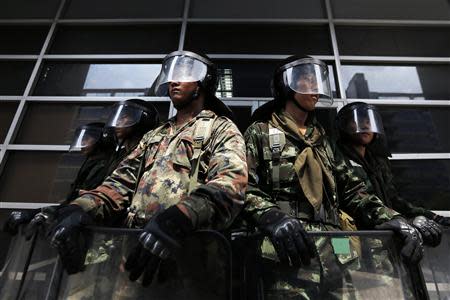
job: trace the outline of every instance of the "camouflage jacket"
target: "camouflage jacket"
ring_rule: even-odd
[[[247,168],[245,156],[245,144],[242,136],[235,124],[225,117],[217,117],[212,111],[204,110],[194,118],[180,128],[176,128],[174,118],[157,128],[147,133],[142,139],[138,146],[99,187],[84,194],[73,202],[96,216],[97,220],[107,221],[114,218],[128,208],[135,216],[135,227],[143,226],[147,220],[160,210],[182,202],[187,209],[195,228],[209,228],[220,229],[226,227],[242,209],[247,181]],[[203,153],[200,157],[200,163],[197,186],[193,190],[191,195],[195,192],[200,193],[203,197],[189,197],[188,192],[192,164],[194,131],[200,119],[205,117],[214,119],[209,139],[203,143]]]
[[[339,149],[344,155],[347,166],[353,169],[354,173],[363,180],[364,180],[369,190],[371,190],[382,200],[385,205],[394,209],[406,217],[410,218],[422,215],[433,219],[434,213],[421,207],[415,206],[401,197],[400,196],[394,184],[394,178],[391,169],[390,163],[387,157],[378,155],[369,148],[366,148],[366,156],[363,158],[352,148],[338,141],[337,145]]]
[[[246,194],[245,215],[257,223],[260,216],[271,208],[277,207],[286,212],[286,203],[290,214],[307,220],[331,223],[336,226],[340,226],[336,222],[338,209],[345,211],[356,220],[358,226],[365,228],[371,228],[375,225],[389,220],[398,213],[383,205],[380,199],[373,195],[368,194],[364,184],[345,163],[341,153],[332,146],[319,123],[314,118],[309,124],[305,135],[307,139],[309,133],[316,128],[322,133],[321,142],[315,146],[320,154],[319,157],[328,170],[332,172],[335,183],[335,191],[324,186],[323,203],[325,214],[318,214],[307,200],[304,195],[294,168],[295,161],[306,145],[296,137],[285,132],[286,143],[282,150],[279,165],[279,189],[273,189],[272,174],[273,167],[272,154],[269,143],[269,124],[274,127],[273,121],[259,122],[254,123],[246,130],[245,139],[247,146],[247,160],[249,171],[249,183]],[[285,207],[281,207],[282,203]]]

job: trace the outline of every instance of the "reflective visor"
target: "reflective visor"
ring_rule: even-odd
[[[130,127],[136,124],[140,121],[143,112],[141,108],[126,104],[119,104],[114,107],[110,117],[106,124],[107,127],[123,128]]]
[[[69,151],[81,150],[87,147],[95,145],[100,139],[102,135],[102,129],[100,128],[86,128],[80,127],[82,128],[78,128],[75,132],[75,135],[72,143],[69,149]]]
[[[340,121],[341,123],[339,127],[349,134],[362,133],[373,133],[384,134],[384,131],[381,117],[377,111],[369,107],[356,107],[344,115],[343,115]]]
[[[325,102],[332,103],[332,94],[327,66],[315,62],[316,60],[302,59],[300,63],[289,67],[284,70],[283,77],[286,86],[288,86],[294,91],[301,94],[317,94],[321,96],[321,100]]]
[[[195,82],[202,81],[205,79],[207,72],[207,66],[205,63],[198,60],[193,57],[182,55],[171,57],[164,61],[155,88],[155,92],[157,96],[164,96],[168,95],[168,82]]]

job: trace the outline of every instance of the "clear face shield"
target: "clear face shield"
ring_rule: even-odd
[[[126,103],[122,103],[115,106],[111,115],[106,124],[107,127],[121,128],[125,128],[133,126],[139,122],[143,113],[142,109],[132,105]]]
[[[304,94],[315,94],[320,96],[319,101],[331,105],[333,102],[332,92],[329,77],[328,69],[326,65],[317,60],[312,58],[310,59],[301,59],[289,64],[283,72],[283,78],[285,85],[297,93]]]
[[[358,133],[375,133],[384,135],[384,130],[381,117],[378,112],[378,111],[370,107],[363,106],[361,107],[356,107],[348,112],[341,118],[339,126],[348,134],[352,135]]]
[[[81,127],[76,130],[75,133],[73,141],[69,149],[69,151],[79,151],[85,149],[94,145],[99,141],[102,136],[103,130],[100,128],[93,128]]]
[[[178,56],[174,56],[169,58],[163,62],[162,68],[157,80],[155,88],[155,92],[157,96],[168,96],[168,84],[171,82],[194,82],[203,81],[207,74],[207,65],[203,62],[192,57],[184,55],[180,55]]]

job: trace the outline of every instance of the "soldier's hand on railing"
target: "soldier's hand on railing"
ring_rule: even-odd
[[[93,224],[93,220],[79,205],[68,205],[58,209],[56,224],[52,229],[50,233],[50,244],[58,250],[62,263],[68,274],[73,274],[82,270],[84,266],[84,262],[87,249],[87,242],[81,231],[83,227]]]
[[[143,230],[139,238],[139,243],[132,251],[128,257],[125,265],[125,269],[130,272],[129,280],[135,281],[144,273],[142,285],[147,286],[151,283],[160,263],[161,259],[166,259],[174,249],[181,247],[180,242],[190,233],[194,230],[191,220],[176,206],[172,206],[163,212],[152,217]]]
[[[422,236],[425,245],[435,247],[439,245],[441,241],[442,233],[440,226],[435,222],[423,216],[418,216],[413,220],[412,224],[418,229]]]
[[[28,224],[39,211],[40,210],[32,210],[30,211],[12,211],[8,217],[3,227],[3,231],[9,233],[13,235],[16,235],[20,226],[26,224]]]
[[[299,220],[284,213],[277,209],[272,209],[261,216],[258,227],[269,237],[274,247],[281,262],[285,264],[289,265],[289,259],[293,266],[299,267],[302,265],[310,265],[311,258],[315,257],[316,250],[315,245],[311,238],[307,234]]]
[[[24,230],[24,234],[27,240],[31,239],[34,234],[38,231],[40,227],[46,224],[48,225],[47,230],[49,226],[50,227],[55,220],[57,212],[60,207],[61,206],[50,206],[42,208],[41,208],[39,212],[35,214],[31,221],[28,223]]]
[[[445,226],[450,227],[450,217],[447,217],[439,215],[436,214],[433,218],[434,221],[443,226]]]
[[[408,224],[406,220],[400,217],[396,217],[391,220],[376,226],[375,229],[384,230],[392,230],[402,240],[403,244],[401,251],[401,255],[409,262],[414,263],[418,263],[422,259],[424,252],[423,243],[422,238],[420,232],[416,228],[409,224]]]

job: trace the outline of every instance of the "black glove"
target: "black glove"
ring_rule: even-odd
[[[311,258],[315,257],[317,251],[314,243],[308,235],[299,220],[284,213],[277,209],[272,209],[262,215],[260,219],[258,227],[269,237],[274,247],[281,262],[285,264],[289,265],[289,259],[293,266],[298,267],[302,265],[310,265]]]
[[[27,226],[25,228],[24,233],[27,240],[31,239],[31,238],[39,229],[39,228],[45,224],[49,226],[53,225],[53,223],[56,218],[57,212],[60,207],[61,206],[49,206],[47,207],[41,208],[39,212],[36,214],[34,216]]]
[[[18,229],[21,225],[28,224],[33,218],[36,214],[40,212],[40,209],[33,209],[35,210],[21,211],[12,211],[8,217],[3,227],[3,231],[9,233],[13,235],[17,235]]]
[[[425,245],[435,247],[439,245],[441,241],[442,233],[440,226],[435,222],[423,216],[418,216],[413,220],[412,224],[418,229],[422,236]]]
[[[450,217],[446,217],[439,215],[436,214],[433,218],[433,222],[434,221],[439,224],[443,226],[450,226]]]
[[[409,224],[403,218],[397,217],[396,218],[376,226],[375,225],[375,229],[382,230],[391,230],[402,240],[403,244],[401,251],[401,254],[406,261],[413,263],[417,263],[422,259],[424,251],[422,239],[421,235],[418,230]]]
[[[69,205],[60,208],[58,211],[56,224],[50,234],[50,244],[58,250],[62,263],[68,274],[74,274],[84,269],[84,262],[88,246],[86,237],[81,232],[84,226],[93,224],[93,220],[79,205]]]
[[[142,285],[147,287],[152,281],[162,259],[166,259],[174,249],[181,247],[180,242],[190,233],[194,231],[194,229],[190,219],[174,205],[163,212],[152,217],[143,229],[139,239],[139,243],[132,251],[128,257],[125,265],[125,269],[130,272],[129,279],[134,282],[144,273]]]

